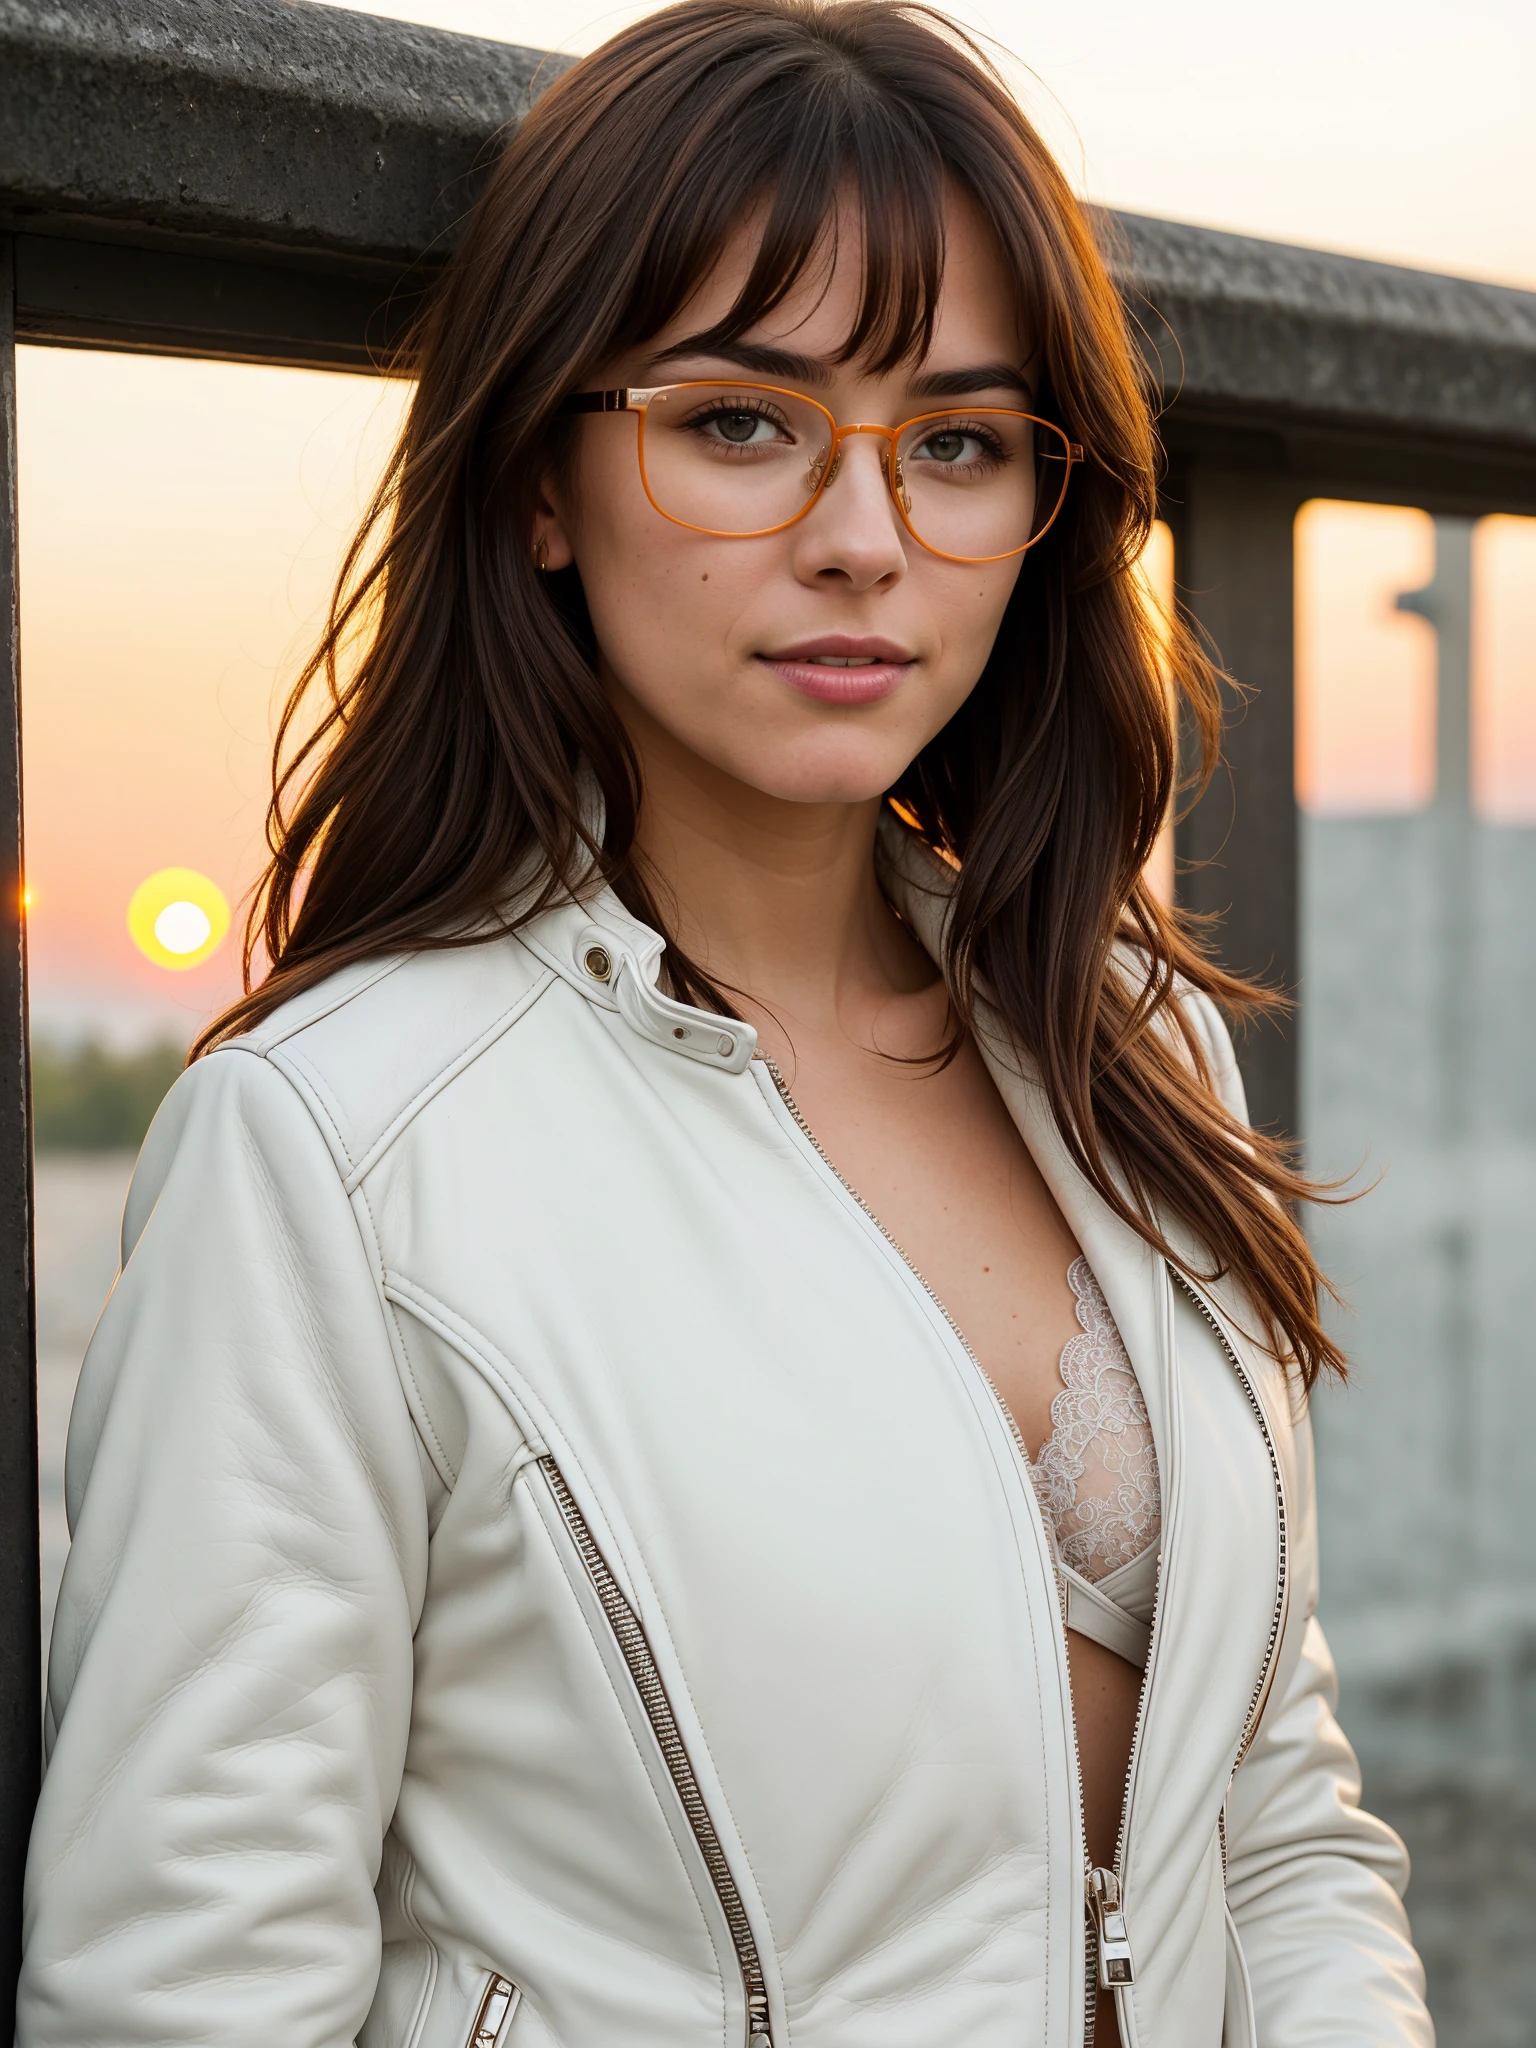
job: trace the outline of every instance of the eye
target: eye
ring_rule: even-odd
[[[997,459],[1002,452],[995,436],[976,427],[967,427],[957,424],[946,424],[932,428],[912,452],[916,459],[947,467],[958,467]]]
[[[793,438],[786,423],[773,415],[769,408],[739,403],[715,402],[695,414],[686,424],[688,430],[706,443],[733,449],[762,449],[790,442]]]
[[[928,459],[948,464],[958,462],[964,459],[968,437],[951,428],[930,435],[920,446],[917,452]]]
[[[744,412],[715,414],[712,424],[720,438],[735,445],[744,445],[758,436],[759,430],[769,424],[756,415]]]

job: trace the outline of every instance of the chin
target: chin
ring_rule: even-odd
[[[872,734],[842,733],[783,750],[765,749],[732,766],[740,780],[764,794],[787,802],[833,805],[862,804],[881,797],[909,766],[915,750],[891,746],[888,735],[883,744]]]

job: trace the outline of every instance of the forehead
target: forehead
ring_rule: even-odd
[[[1022,362],[1028,352],[1020,318],[1017,291],[997,236],[978,205],[963,188],[947,182],[942,203],[942,253],[929,347],[922,348],[923,280],[902,270],[911,267],[911,251],[889,245],[889,226],[868,215],[855,192],[844,191],[820,227],[802,263],[774,303],[742,306],[756,267],[768,221],[767,200],[741,222],[684,305],[655,336],[646,353],[657,355],[683,338],[716,336],[780,342],[800,353],[833,363],[850,359],[849,341],[857,327],[873,272],[880,271],[897,300],[895,327],[905,329],[900,346],[882,351],[913,364],[959,354]]]

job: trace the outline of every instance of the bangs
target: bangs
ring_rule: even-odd
[[[727,314],[695,341],[701,349],[733,343],[773,311],[807,274],[829,281],[851,205],[862,229],[863,277],[857,312],[836,360],[861,359],[879,373],[926,355],[932,336],[945,261],[945,173],[953,174],[934,136],[909,102],[884,94],[837,52],[820,50],[809,64],[802,49],[792,62],[746,64],[724,94],[716,87],[685,128],[689,138],[650,210],[650,230],[624,326],[626,346],[643,343],[678,315],[743,227],[762,225],[751,271]]]

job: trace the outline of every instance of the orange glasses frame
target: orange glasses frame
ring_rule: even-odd
[[[663,517],[687,530],[722,538],[759,538],[783,531],[805,517],[830,485],[839,469],[843,442],[858,433],[883,437],[887,444],[882,466],[890,493],[908,534],[917,544],[940,559],[961,563],[988,563],[1018,556],[1039,542],[1054,523],[1064,503],[1073,466],[1084,461],[1084,449],[1054,423],[1015,408],[987,407],[974,409],[1029,421],[1061,442],[1061,452],[1037,452],[1037,460],[1061,461],[1067,464],[1060,494],[1047,522],[1020,547],[982,558],[949,554],[928,542],[914,529],[897,451],[900,436],[913,426],[954,416],[955,407],[919,415],[891,427],[875,423],[837,423],[828,409],[806,393],[751,381],[728,386],[733,390],[764,392],[811,405],[826,418],[831,435],[830,450],[814,492],[791,518],[766,528],[739,534],[695,525],[669,512],[654,498],[646,471],[644,448],[646,415],[650,404],[665,392],[720,388],[721,380],[712,379],[649,387],[624,387],[572,394],[558,408],[562,414],[631,412],[638,416],[636,445],[642,485],[650,505]]]

